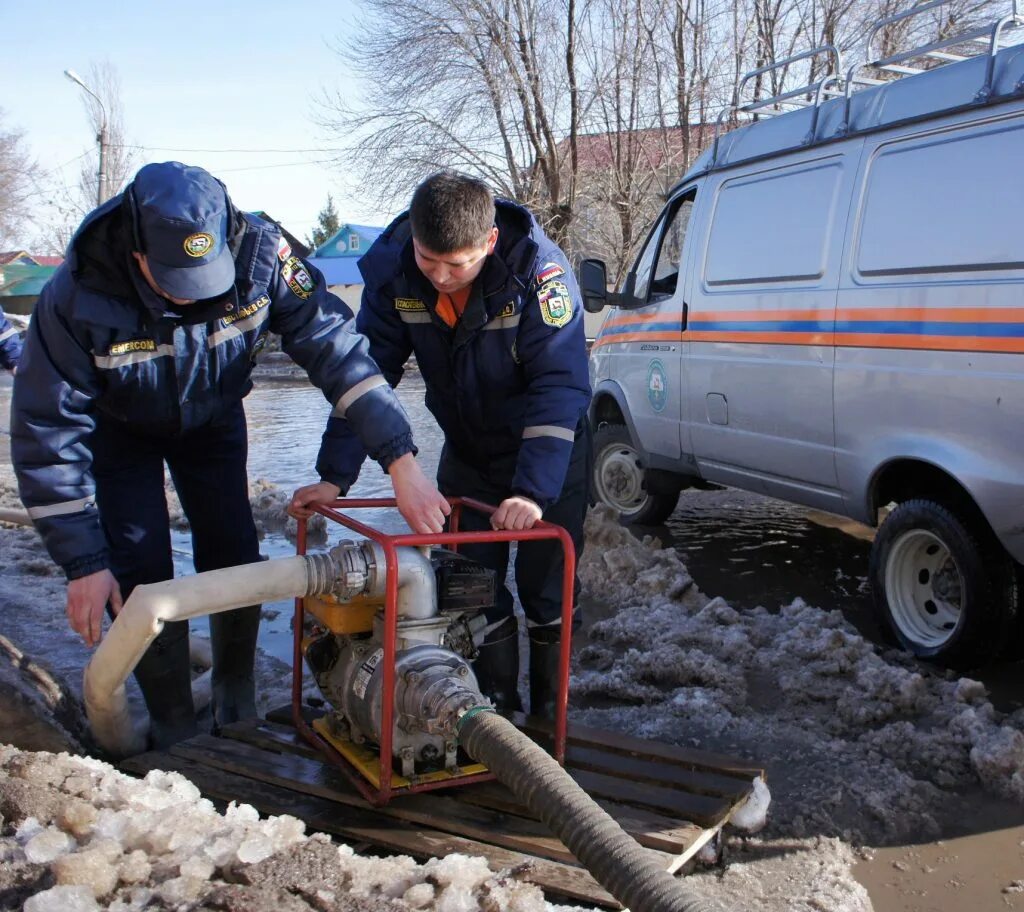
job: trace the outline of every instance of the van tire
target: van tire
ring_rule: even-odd
[[[988,529],[934,501],[917,499],[903,502],[890,513],[878,531],[870,554],[869,571],[876,618],[887,638],[920,658],[958,669],[973,668],[995,659],[1009,644],[1016,627],[1021,586],[1015,565]]]
[[[594,455],[591,485],[595,502],[606,504],[619,512],[621,524],[659,525],[675,511],[682,483],[673,491],[651,492],[648,488],[647,471],[626,427],[621,424],[603,424],[594,434]]]

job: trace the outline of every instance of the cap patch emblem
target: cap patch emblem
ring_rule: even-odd
[[[561,327],[569,323],[572,317],[572,301],[568,288],[563,282],[551,281],[542,286],[538,291],[538,301],[544,323],[554,327]]]
[[[198,258],[207,254],[214,247],[214,240],[213,236],[207,233],[195,233],[186,238],[183,245],[186,253],[191,257]]]

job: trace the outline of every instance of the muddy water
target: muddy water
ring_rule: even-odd
[[[826,609],[840,608],[865,632],[873,630],[867,581],[870,531],[849,522],[846,529],[833,527],[843,522],[836,517],[813,513],[807,509],[728,488],[720,491],[685,491],[677,508],[665,525],[671,542],[703,591],[723,597],[737,608],[763,607],[771,609],[790,603],[797,594],[810,603]]]

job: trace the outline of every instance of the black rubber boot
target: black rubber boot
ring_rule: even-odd
[[[256,716],[254,666],[261,611],[261,605],[252,605],[210,616],[212,664],[212,707],[215,733],[223,725]]]
[[[529,663],[530,675],[530,711],[531,715],[554,720],[556,699],[558,692],[558,678],[560,654],[561,625],[548,626],[529,629],[530,649]]]
[[[142,692],[150,717],[149,743],[151,749],[165,749],[176,743],[198,734],[192,697],[189,652],[189,627],[187,621],[165,623],[164,629],[149,647],[134,669],[134,674]]]
[[[481,693],[492,701],[500,714],[506,715],[522,710],[522,705],[518,690],[519,659],[518,626],[514,616],[508,618],[488,634],[478,647],[478,655],[473,664],[473,669],[481,689]]]

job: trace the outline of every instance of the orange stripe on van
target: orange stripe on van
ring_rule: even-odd
[[[895,320],[907,322],[915,321],[924,323],[935,322],[982,322],[1001,323],[1024,322],[1024,308],[1016,307],[929,308],[909,307],[905,308],[841,308],[836,311],[836,321]],[[762,311],[762,319],[767,316]]]
[[[837,347],[858,348],[910,349],[926,350],[1024,353],[1024,338],[964,336],[896,335],[890,334],[836,333],[835,342]]]
[[[697,342],[725,342],[803,345],[831,345],[833,333],[827,332],[768,332],[746,331],[737,333],[720,331],[706,331],[690,330],[685,335],[686,339]],[[679,340],[685,338],[680,334]]]

